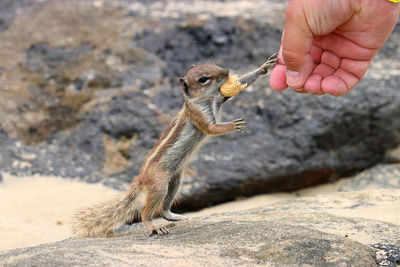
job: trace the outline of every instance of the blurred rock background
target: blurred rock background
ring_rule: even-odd
[[[244,73],[261,64],[278,49],[287,1],[267,0],[235,1],[137,1],[131,0],[99,1],[1,0],[0,5],[0,172],[9,172],[16,175],[37,174],[76,177],[89,182],[101,182],[117,189],[126,189],[133,177],[137,174],[146,154],[183,103],[178,79],[191,65],[211,60],[217,64],[238,73]],[[294,190],[350,176],[379,163],[397,163],[399,158],[396,153],[386,153],[400,144],[400,67],[399,54],[400,28],[396,27],[389,40],[374,61],[365,79],[353,90],[344,97],[301,95],[289,91],[275,92],[268,88],[268,78],[263,78],[224,106],[223,121],[243,117],[249,122],[249,132],[244,135],[235,133],[216,138],[202,149],[187,171],[182,188],[183,199],[178,208],[182,210],[194,210],[240,197],[261,193]]]

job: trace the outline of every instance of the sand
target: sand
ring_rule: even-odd
[[[6,250],[14,248],[19,248],[62,240],[71,236],[69,221],[78,208],[82,207],[116,196],[119,192],[106,187],[100,184],[89,184],[70,179],[64,179],[56,177],[45,177],[41,176],[23,177],[14,177],[3,173],[3,181],[0,185],[0,250]]]

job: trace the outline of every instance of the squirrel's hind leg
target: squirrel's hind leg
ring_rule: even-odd
[[[179,189],[182,172],[173,175],[170,180],[168,186],[168,191],[163,203],[161,212],[160,214],[163,219],[170,221],[175,221],[186,220],[189,218],[178,214],[172,213],[170,210],[176,195]]]
[[[153,222],[153,217],[155,216],[161,205],[165,196],[165,194],[164,193],[160,191],[156,191],[152,190],[152,191],[148,193],[146,201],[145,207],[142,212],[141,217],[142,221],[144,225],[150,232],[150,236],[157,235],[165,235],[169,233],[167,229],[164,227],[156,227]]]

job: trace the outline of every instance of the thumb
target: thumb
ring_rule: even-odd
[[[287,68],[286,77],[287,86],[297,89],[303,88],[304,83],[313,70],[313,62],[311,54],[311,49],[314,36],[310,29],[306,18],[303,11],[304,10],[303,1],[291,1],[288,6],[286,12],[286,22],[282,39],[282,56]]]

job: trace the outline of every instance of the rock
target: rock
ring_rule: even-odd
[[[41,70],[45,72],[50,72],[44,76],[52,76],[54,70],[66,61],[77,58],[82,55],[89,53],[93,48],[91,45],[85,44],[79,46],[75,48],[53,47],[49,47],[47,43],[35,43],[30,46],[26,52],[25,60],[25,64],[27,68],[31,71],[36,71]]]
[[[339,189],[339,190],[344,191],[357,191],[367,189],[381,188],[396,189],[400,189],[400,164],[381,164],[373,167],[364,171],[348,180],[345,180]]]
[[[90,182],[100,182],[124,190],[139,170],[146,155],[176,112],[180,109],[183,101],[178,79],[191,64],[211,60],[238,73],[242,73],[260,65],[279,47],[285,2],[272,0],[262,1],[212,1],[203,5],[193,1],[152,1],[82,1],[71,3],[63,1],[18,2],[18,11],[0,34],[0,122],[0,170],[16,174],[28,174],[37,173],[80,178]],[[226,104],[223,121],[244,117],[249,125],[249,133],[245,135],[234,133],[215,139],[202,150],[186,173],[182,189],[183,198],[178,209],[185,210],[198,209],[242,196],[286,190],[293,190],[333,180],[356,173],[381,162],[386,150],[400,143],[399,131],[400,99],[398,95],[399,74],[395,70],[399,68],[398,47],[400,30],[396,28],[381,54],[377,57],[366,78],[351,92],[343,97],[300,95],[290,92],[274,92],[267,88],[267,78],[263,78]],[[198,15],[192,15],[194,7]]]
[[[383,163],[393,164],[394,163],[400,163],[400,147],[398,146],[386,151],[386,152],[383,159]]]
[[[221,65],[233,69],[242,68],[250,64],[257,65],[261,65],[274,53],[279,46],[279,42],[281,34],[280,30],[268,24],[264,25],[260,25],[258,21],[250,20],[243,21],[230,17],[215,17],[205,21],[197,20],[175,25],[160,32],[156,30],[143,32],[136,34],[134,38],[136,43],[141,47],[155,54],[167,63],[168,68],[165,68],[165,74],[173,79],[183,75],[192,64],[197,64],[212,59],[217,65]],[[254,27],[249,29],[246,27]]]
[[[22,0],[4,0],[0,2],[0,32],[6,30],[13,19],[14,18],[16,9],[24,3],[24,1]]]
[[[377,261],[376,261],[379,266],[398,266],[399,263],[400,265],[400,248],[392,245],[388,245],[379,243],[378,244],[374,244],[373,247],[375,249],[376,253]]]
[[[171,266],[205,265],[222,266],[232,265],[249,266],[261,265],[266,266],[376,266],[376,263],[394,263],[400,244],[400,225],[394,223],[398,218],[394,211],[400,209],[400,190],[377,189],[367,191],[341,192],[280,202],[248,211],[217,214],[211,216],[192,218],[192,220],[166,224],[171,234],[160,237],[149,237],[141,224],[121,227],[114,238],[90,239],[71,238],[59,242],[33,247],[0,252],[0,261],[7,266],[34,265],[73,265],[77,266],[98,265],[112,265]],[[389,202],[393,204],[392,217],[379,217],[385,213],[382,209]],[[155,222],[160,225],[166,222]]]

